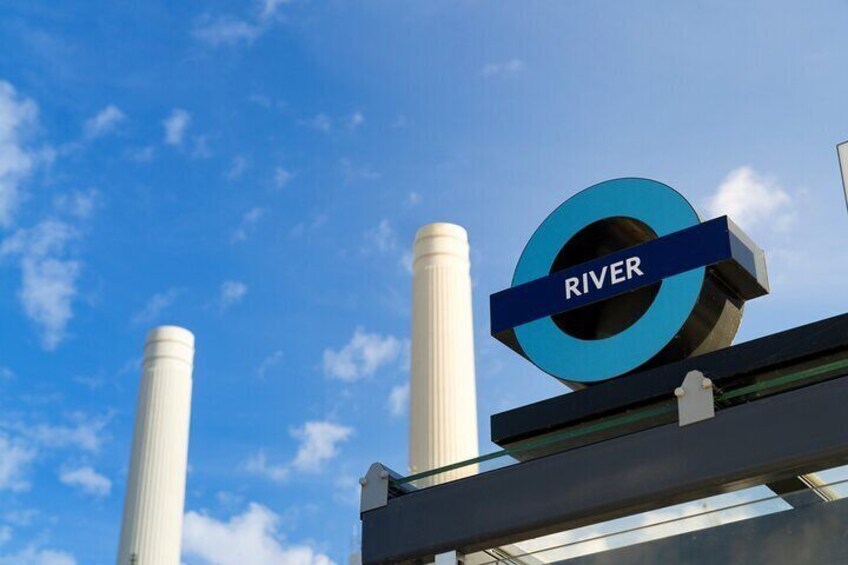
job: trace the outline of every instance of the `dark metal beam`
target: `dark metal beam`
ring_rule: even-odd
[[[687,501],[756,484],[762,484],[848,462],[848,436],[845,423],[845,408],[848,404],[848,378],[841,378],[722,410],[712,419],[684,427],[671,424],[526,462],[392,498],[386,506],[363,513],[363,564],[414,563],[456,549],[467,553]]]
[[[813,323],[682,361],[626,375],[581,390],[510,410],[491,416],[491,440],[502,447],[529,437],[537,436],[610,414],[619,412],[632,406],[643,405],[671,396],[689,370],[699,370],[712,379],[717,388],[723,388],[725,382],[755,372],[801,362],[805,360],[848,349],[848,313]]]

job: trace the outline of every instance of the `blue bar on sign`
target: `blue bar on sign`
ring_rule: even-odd
[[[724,216],[581,264],[490,295],[491,333],[495,335],[531,321],[569,311],[659,282],[666,278],[698,268],[713,265],[734,259],[733,248],[738,241],[729,228],[728,219]],[[740,265],[745,270],[750,272],[748,265]]]

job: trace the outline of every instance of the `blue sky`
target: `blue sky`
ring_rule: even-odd
[[[673,185],[709,216],[728,211],[768,253],[773,294],[749,304],[739,339],[743,340],[842,312],[848,255],[842,242],[848,225],[834,146],[848,137],[848,5],[844,2],[580,2],[386,1],[122,2],[5,2],[0,10],[0,353],[0,563],[97,564],[114,562],[144,333],[156,324],[175,323],[194,330],[198,342],[186,510],[186,564],[236,563],[212,542],[225,539],[228,548],[264,539],[266,553],[245,544],[237,562],[343,563],[357,517],[356,480],[375,459],[403,471],[406,464],[405,382],[410,299],[409,253],[415,229],[431,221],[454,221],[468,228],[472,244],[481,447],[486,452],[490,413],[562,392],[562,388],[488,336],[487,295],[507,285],[522,247],[538,223],[566,197],[596,182],[622,176],[645,176]]]

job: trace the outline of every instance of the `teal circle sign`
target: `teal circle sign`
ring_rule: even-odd
[[[490,295],[491,335],[546,372],[576,389],[640,370],[713,351],[730,345],[738,329],[745,301],[769,293],[764,252],[726,216],[704,221],[681,194],[661,182],[637,178],[622,178],[593,185],[570,198],[549,215],[530,238],[518,262],[510,288]]]
[[[584,340],[563,332],[549,316],[515,327],[515,335],[526,357],[541,369],[554,376],[581,383],[602,381],[627,372],[648,362],[676,336],[693,310],[700,295],[704,277],[704,267],[664,279],[655,299],[648,309],[634,324],[613,336],[604,339]],[[607,181],[593,186],[570,198],[549,215],[532,236],[521,255],[512,282],[514,286],[546,276],[563,246],[585,227],[603,219],[614,217],[632,218],[646,224],[659,238],[701,223],[697,212],[678,192],[664,184],[646,179],[628,178]]]

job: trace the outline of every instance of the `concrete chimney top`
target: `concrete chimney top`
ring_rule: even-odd
[[[413,266],[422,259],[440,255],[452,256],[465,261],[469,261],[469,245],[467,231],[462,227],[453,223],[438,222],[422,226],[416,233],[413,249]]]
[[[184,362],[189,365],[193,364],[195,338],[193,333],[186,329],[176,326],[170,326],[166,325],[155,328],[148,332],[144,350],[144,364],[159,358],[170,358]]]

